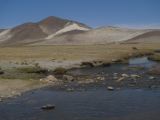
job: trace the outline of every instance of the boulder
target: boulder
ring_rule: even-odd
[[[140,78],[140,76],[135,74],[132,74],[130,77],[134,79]]]
[[[53,105],[47,104],[49,105],[42,106],[41,109],[46,110],[50,110],[55,109],[55,105]]]
[[[110,86],[109,87],[108,85],[107,90],[112,91],[114,90],[114,87]]]
[[[129,77],[129,75],[125,74],[120,75],[123,77]]]
[[[157,79],[153,76],[150,76],[149,79],[152,80]]]
[[[40,81],[45,82],[57,82],[59,80],[57,78],[52,75],[48,75],[46,78],[42,79],[40,79]]]
[[[0,68],[0,75],[5,73],[4,72],[4,70],[3,72]]]

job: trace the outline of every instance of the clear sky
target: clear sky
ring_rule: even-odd
[[[40,20],[48,16],[56,16],[69,19],[75,20],[89,25],[93,27],[97,27],[106,25],[110,25],[135,26],[153,26],[160,25],[160,0],[0,0],[0,28],[7,28],[12,27],[25,22],[31,21],[35,22]]]

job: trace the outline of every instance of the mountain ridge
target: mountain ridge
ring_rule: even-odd
[[[96,44],[106,44],[116,42],[129,42],[133,41],[144,42],[153,42],[158,41],[159,43],[160,34],[160,30],[154,29],[136,29],[124,28],[113,26],[104,26],[97,28],[93,29],[90,27],[82,23],[75,21],[61,18],[53,16],[50,16],[46,18],[37,22],[30,22],[22,24],[10,29],[0,29],[0,45],[4,46],[25,45],[75,45]]]

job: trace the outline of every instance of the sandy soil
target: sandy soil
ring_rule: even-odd
[[[45,86],[45,84],[41,84],[39,81],[27,80],[16,80],[12,79],[14,80],[8,79],[9,80],[5,79],[3,80],[2,78],[0,81],[0,100],[1,100],[5,98],[9,98],[15,96],[17,96],[22,95],[20,94],[29,90],[39,88]]]

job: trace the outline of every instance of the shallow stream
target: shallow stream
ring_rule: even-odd
[[[7,100],[1,103],[0,104],[0,120],[160,120],[160,89],[158,88],[153,89],[141,88],[136,89],[128,88],[117,89],[113,91],[109,91],[103,86],[99,86],[95,87],[91,87],[86,90],[80,90],[82,91],[77,90],[69,92],[62,90],[55,90],[51,88],[45,88],[29,92],[24,94],[20,97],[13,99]],[[141,66],[146,68],[142,70],[135,71],[135,73],[143,72],[149,68],[154,65],[159,64],[148,60],[145,56],[142,58],[130,59],[129,65],[117,64],[107,67],[90,68],[78,69],[71,71],[74,75],[87,74],[85,75],[104,73],[102,74],[108,73],[106,74],[113,73],[123,73],[123,70],[127,71],[125,67],[136,66]],[[53,104],[56,106],[54,110],[45,111],[41,110],[41,106],[42,106],[47,104]]]

